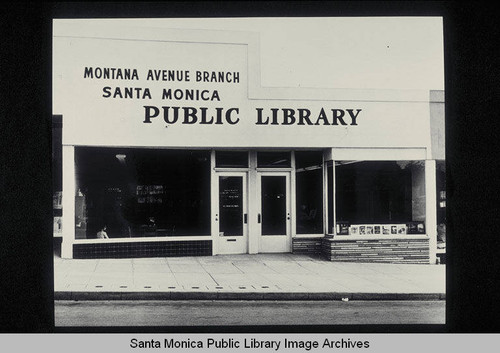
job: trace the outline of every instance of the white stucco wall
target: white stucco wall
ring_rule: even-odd
[[[352,89],[308,87],[275,88],[263,87],[260,82],[261,68],[261,51],[259,34],[248,32],[164,29],[118,25],[105,27],[77,25],[71,22],[54,22],[54,74],[53,97],[54,114],[63,114],[63,145],[192,147],[340,147],[411,147],[430,148],[429,90],[385,89]],[[182,113],[176,124],[166,124],[162,114],[145,124],[145,106],[153,106],[163,112],[162,107],[191,107],[197,110],[198,122],[201,118],[201,108],[206,108],[210,118],[219,107],[224,113],[233,108],[232,119],[238,119],[238,124],[182,124]],[[138,79],[131,80],[115,79],[100,79],[84,77],[85,68],[117,68],[135,70]],[[190,82],[147,81],[148,70],[181,70],[190,74]],[[191,89],[200,92],[206,89],[205,96],[217,98],[212,100],[192,100],[162,99],[162,89]],[[238,73],[239,83],[196,82],[196,71]],[[272,120],[271,109],[278,109],[279,125],[257,125],[257,110],[261,108],[264,121],[268,117]],[[104,86],[112,96],[118,86],[122,95],[126,87],[140,88],[139,94],[134,90],[134,98],[105,97]],[[283,125],[283,109],[293,109],[296,119],[296,124]],[[343,110],[345,125],[334,125],[332,109]],[[310,112],[311,125],[298,123],[299,109]],[[319,74],[305,60],[303,70],[310,70],[312,76]],[[352,125],[347,109],[356,114],[356,125]],[[146,87],[149,94],[144,96]]]

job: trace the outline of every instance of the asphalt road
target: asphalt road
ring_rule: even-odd
[[[445,301],[278,301],[117,301],[55,301],[55,327],[89,327],[98,326],[102,327],[139,326],[226,326],[253,325],[354,325],[445,324]]]

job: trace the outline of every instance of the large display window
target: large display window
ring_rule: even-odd
[[[77,188],[75,199],[75,235],[77,239],[140,237],[210,235],[210,152],[198,150],[180,150],[77,147],[75,153]]]
[[[423,161],[336,161],[335,174],[337,235],[392,235],[425,234],[425,167]]]
[[[296,180],[296,203],[297,217],[296,230],[297,234],[323,234],[323,151],[295,151]]]

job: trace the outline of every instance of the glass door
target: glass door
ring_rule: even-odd
[[[259,212],[257,216],[257,220],[260,226],[260,231],[259,252],[290,252],[291,215],[290,202],[290,172],[258,172],[257,188],[259,199]]]
[[[248,249],[248,234],[247,227],[248,220],[247,207],[247,182],[246,173],[227,173],[217,173],[218,177],[218,191],[216,220],[218,224],[218,248],[217,253],[222,254],[238,254],[247,253]]]

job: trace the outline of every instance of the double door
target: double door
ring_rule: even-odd
[[[272,253],[283,252],[290,252],[291,246],[291,221],[290,172],[259,172],[254,175],[250,181],[247,172],[217,172],[217,199],[214,205],[215,210],[216,248],[216,254]]]

